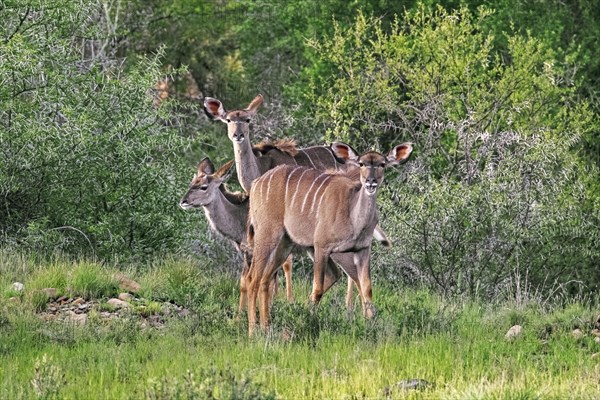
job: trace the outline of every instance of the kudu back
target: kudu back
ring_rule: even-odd
[[[342,268],[357,285],[363,306],[364,315],[371,318],[374,314],[370,276],[370,248],[375,227],[378,223],[377,194],[382,183],[384,168],[404,162],[413,150],[409,142],[394,147],[387,156],[371,151],[359,156],[349,145],[334,142],[331,147],[335,156],[357,165],[355,169],[339,172],[325,172],[314,169],[289,165],[279,166],[263,175],[253,183],[250,196],[249,240],[253,241],[253,253],[248,292],[249,334],[253,333],[256,323],[255,311],[257,295],[259,299],[261,328],[266,329],[269,323],[269,298],[268,283],[281,262],[289,253],[294,245],[314,249],[314,265],[312,301],[317,304],[323,294],[325,267],[330,256],[341,255],[347,260],[348,255],[352,261],[342,264]]]

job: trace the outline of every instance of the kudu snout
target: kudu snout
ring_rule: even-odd
[[[372,194],[376,192],[379,183],[376,176],[375,172],[375,168],[370,167],[369,170],[368,175],[365,181],[364,186],[368,194]]]
[[[237,143],[241,143],[244,141],[245,137],[244,127],[244,123],[235,123],[235,129],[232,136],[233,140],[237,142]]]

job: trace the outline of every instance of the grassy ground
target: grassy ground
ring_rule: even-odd
[[[531,301],[494,303],[460,299],[447,300],[423,290],[387,287],[376,281],[374,295],[379,314],[374,321],[364,321],[358,314],[348,319],[343,308],[345,284],[338,284],[314,313],[305,303],[309,290],[307,278],[296,278],[296,303],[287,305],[281,291],[273,307],[273,329],[268,335],[247,339],[245,317],[236,320],[237,279],[226,274],[203,271],[196,261],[168,261],[125,271],[142,284],[141,296],[157,302],[172,301],[191,309],[191,316],[169,318],[163,328],[144,329],[136,312],[105,325],[91,319],[84,325],[42,322],[35,312],[44,307],[35,290],[55,286],[61,293],[87,296],[113,296],[119,291],[110,277],[115,269],[88,262],[35,262],[24,257],[0,255],[0,399],[58,398],[75,399],[91,398],[112,399],[230,398],[241,399],[276,398],[290,399],[417,398],[499,398],[503,399],[600,398],[600,356],[592,357],[600,348],[590,333],[600,309],[597,301],[570,301],[549,305]],[[523,336],[510,342],[503,337],[513,324],[523,325]],[[403,380],[425,379],[425,389],[401,389]],[[25,284],[25,291],[19,294],[10,288],[15,280]],[[578,327],[586,334],[577,340],[571,332]]]

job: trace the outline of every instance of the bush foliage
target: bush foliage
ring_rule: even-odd
[[[110,43],[102,29],[108,27],[96,3],[65,0],[59,3],[42,1],[32,8],[18,2],[15,8],[0,8],[3,22],[0,49],[3,58],[0,69],[0,79],[3,83],[0,95],[0,241],[42,252],[57,248],[69,252],[81,252],[102,257],[144,255],[171,250],[180,245],[183,217],[176,209],[185,165],[180,158],[187,144],[172,125],[175,115],[168,102],[158,103],[152,88],[163,76],[159,57],[139,59],[125,72],[120,62],[111,56]]]
[[[494,293],[518,274],[526,275],[536,284],[577,281],[591,286],[595,281],[595,267],[599,255],[595,245],[599,241],[597,197],[591,195],[590,175],[597,178],[597,171],[585,167],[574,148],[581,137],[597,127],[597,120],[587,103],[578,97],[569,60],[534,37],[506,33],[507,50],[502,53],[493,46],[494,37],[483,29],[489,12],[482,8],[476,15],[465,8],[450,13],[439,7],[433,11],[424,7],[398,18],[387,33],[379,20],[359,14],[354,25],[345,29],[337,26],[331,38],[310,43],[323,65],[307,71],[312,81],[311,90],[307,92],[317,122],[327,127],[326,139],[341,139],[367,147],[374,144],[384,150],[400,141],[414,141],[416,155],[388,185],[388,191],[381,196],[386,230],[397,240],[394,259],[409,278],[422,280],[446,292]]]
[[[191,239],[204,265],[231,270],[240,264],[226,245],[205,235],[207,224],[201,213],[183,213],[176,205],[199,159],[207,155],[219,163],[233,157],[223,126],[203,119],[198,98],[214,95],[230,108],[243,107],[260,90],[267,101],[255,124],[253,139],[291,135],[302,145],[336,139],[347,141],[360,150],[372,147],[384,150],[401,141],[413,141],[415,150],[412,160],[396,173],[391,173],[381,199],[382,224],[396,244],[392,251],[374,251],[376,278],[394,282],[421,281],[446,293],[497,294],[517,279],[538,287],[570,283],[572,288],[595,289],[600,282],[598,243],[600,238],[600,181],[592,152],[599,127],[595,60],[590,45],[597,37],[593,8],[578,1],[552,8],[524,2],[500,2],[493,12],[480,1],[426,3],[355,0],[355,13],[342,2],[305,0],[292,4],[242,1],[205,4],[184,0],[169,3],[44,0],[33,3],[18,0],[0,6],[0,232],[0,246],[46,254],[57,250],[75,255],[131,260],[190,250]]]

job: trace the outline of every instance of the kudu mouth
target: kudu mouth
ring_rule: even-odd
[[[186,210],[194,208],[194,206],[193,205],[188,203],[185,201],[181,201],[179,204],[179,205],[182,209]]]
[[[368,195],[373,195],[376,193],[378,186],[378,184],[376,183],[365,183],[364,188],[365,186],[365,190]]]

